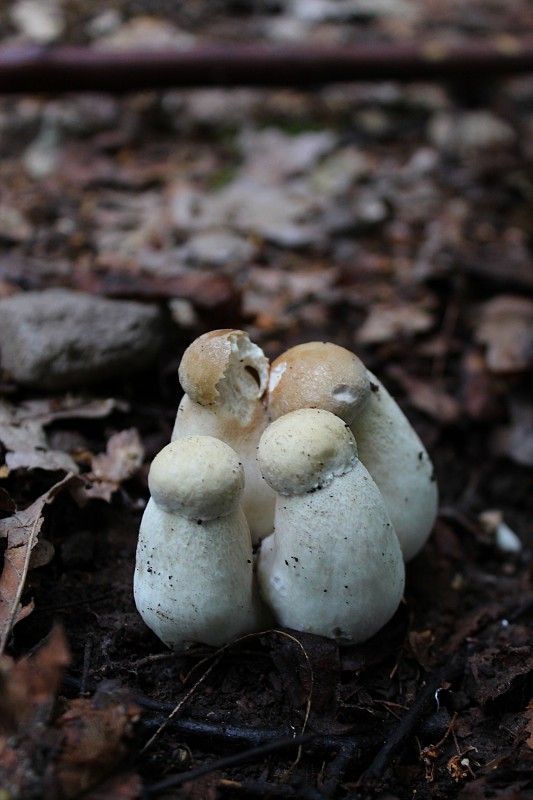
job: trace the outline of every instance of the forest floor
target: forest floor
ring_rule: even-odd
[[[292,89],[224,89],[2,98],[0,102],[0,298],[56,286],[159,305],[167,319],[165,341],[156,359],[140,373],[62,392],[19,386],[5,370],[1,382],[0,544],[6,557],[0,583],[0,798],[246,798],[515,799],[533,797],[533,524],[533,253],[533,75],[466,85],[382,82],[324,86],[305,92]],[[176,372],[183,351],[197,335],[220,327],[245,328],[271,359],[298,342],[326,339],[354,350],[396,397],[432,456],[440,494],[440,511],[433,535],[408,568],[404,603],[390,623],[367,644],[341,648],[330,640],[280,629],[246,637],[218,651],[203,647],[173,654],[145,627],[133,604],[132,581],[138,527],[148,497],[147,474],[152,457],[168,442],[181,393]],[[454,41],[533,31],[533,13],[525,0],[504,3],[390,2],[157,2],[85,3],[12,3],[0,25],[2,42],[27,41],[36,25],[54,43],[184,46],[203,40],[286,42],[405,41],[429,36]],[[24,556],[38,537],[42,560],[14,579],[8,571],[16,534]],[[66,478],[55,458],[68,453],[76,476]],[[29,457],[24,435],[40,441]],[[140,463],[131,470],[131,447]]]

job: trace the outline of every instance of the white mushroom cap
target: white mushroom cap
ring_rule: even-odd
[[[248,420],[250,404],[262,397],[267,388],[269,369],[268,360],[260,348],[251,342],[246,332],[233,329],[221,329],[209,332],[199,337],[186,349],[179,367],[179,378],[182,388],[192,401],[203,406],[227,406],[229,411],[244,420]]]
[[[209,520],[228,514],[237,504],[244,485],[244,469],[233,449],[220,440],[207,436],[187,436],[169,444],[155,457],[150,469],[148,481],[150,492],[158,506],[168,512],[180,514],[191,519]]]
[[[368,401],[370,394],[370,386],[365,367],[357,356],[341,346],[326,342],[308,342],[294,347],[282,354],[271,364],[268,399],[270,417],[274,419],[300,408],[321,408],[335,414],[350,425]]]
[[[280,494],[298,494],[311,491],[328,484],[335,477],[349,471],[357,460],[357,448],[349,427],[338,417],[326,411],[315,409],[303,408],[281,417],[268,427],[261,438],[258,449],[258,459],[263,476],[269,485]]]

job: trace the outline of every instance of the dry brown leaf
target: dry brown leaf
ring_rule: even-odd
[[[68,474],[65,478],[57,483],[27,508],[5,519],[0,521],[0,538],[7,538],[7,547],[4,554],[4,564],[0,579],[0,654],[4,651],[10,633],[14,625],[29,614],[33,608],[33,603],[21,606],[21,598],[30,562],[32,551],[36,545],[43,522],[43,510],[63,489],[79,480],[76,475]]]
[[[65,636],[58,626],[51,633],[44,644],[30,656],[16,661],[6,656],[0,656],[0,787],[9,798],[49,797],[57,795],[49,793],[48,789],[53,782],[51,763],[59,742],[59,733],[51,726],[51,719],[55,704],[55,696],[59,686],[63,670],[70,660]]]
[[[420,379],[409,374],[397,365],[389,370],[389,374],[396,379],[408,394],[411,405],[436,420],[444,424],[453,424],[461,417],[461,407],[457,400],[445,391],[439,383]]]
[[[139,709],[132,703],[120,696],[108,695],[103,690],[90,699],[76,699],[70,702],[69,707],[56,723],[64,736],[64,740],[57,767],[57,776],[62,792],[61,796],[68,799],[76,797],[82,792],[86,792],[102,780],[121,763],[127,752],[126,740],[132,735],[132,725],[138,719]],[[95,797],[106,797],[112,795],[95,793]]]
[[[45,643],[31,656],[15,661],[7,656],[0,656],[0,732],[7,734],[19,731],[24,724],[34,719],[35,711],[42,710],[47,716],[50,709],[50,704],[59,686],[63,670],[68,664],[70,660],[66,639],[61,627],[56,627],[52,631]]]

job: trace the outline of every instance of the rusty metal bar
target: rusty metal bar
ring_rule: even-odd
[[[119,93],[155,88],[224,86],[307,87],[333,82],[389,80],[404,81],[424,81],[482,79],[490,75],[505,75],[533,71],[533,38],[524,39],[502,36],[489,41],[471,41],[452,46],[438,41],[408,44],[369,43],[346,46],[325,47],[312,45],[274,47],[261,44],[212,44],[181,51],[110,51],[84,47],[57,46],[49,48],[27,45],[0,48],[0,93],[50,93],[96,91]]]

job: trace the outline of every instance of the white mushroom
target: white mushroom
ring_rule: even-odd
[[[371,372],[367,370],[371,385],[371,396],[369,402],[352,424],[351,428],[358,444],[359,455],[375,481],[385,502],[402,548],[404,558],[407,562],[418,553],[426,541],[434,525],[438,508],[438,490],[432,463],[424,446],[403,412],[384,386]]]
[[[349,424],[357,442],[359,457],[374,479],[384,500],[402,548],[404,559],[409,560],[420,550],[432,530],[437,512],[438,494],[431,461],[420,439],[399,406],[376,377],[368,371],[357,357],[346,349],[330,343],[310,342],[290,349],[272,363],[269,393],[269,411],[272,419],[297,408],[312,407],[322,408],[336,414]]]
[[[303,409],[283,416],[271,424],[261,438],[258,454],[265,480],[277,491],[274,534],[263,540],[258,559],[258,577],[261,593],[281,624],[299,630],[331,637],[344,644],[366,640],[379,630],[394,613],[401,599],[404,585],[404,565],[398,540],[377,486],[357,456],[357,446],[348,426],[339,418],[325,410]]]
[[[142,519],[137,549],[134,588],[135,603],[144,621],[168,647],[178,649],[196,641],[219,647],[238,635],[265,627],[262,605],[254,585],[251,538],[248,525],[239,502],[244,483],[244,470],[235,452],[225,443],[209,436],[189,436],[168,445],[154,458],[149,475],[150,498]]]
[[[272,532],[274,506],[274,494],[262,479],[256,457],[256,450],[259,439],[269,420],[263,399],[267,386],[269,370],[268,360],[259,347],[251,342],[247,333],[239,330],[224,329],[210,332],[199,337],[185,351],[179,369],[180,382],[185,393],[178,410],[172,436],[172,441],[191,434],[209,435],[220,439],[230,445],[238,454],[244,466],[246,482],[242,503],[254,541]]]

